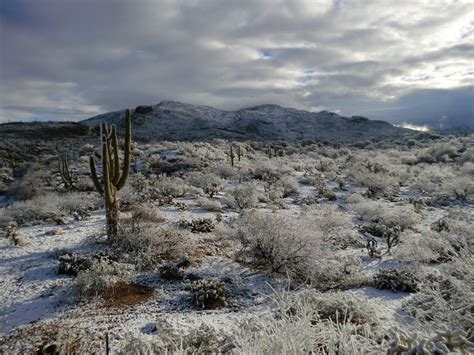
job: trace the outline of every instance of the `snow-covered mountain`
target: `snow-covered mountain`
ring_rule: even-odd
[[[134,138],[169,140],[206,140],[214,138],[235,139],[279,140],[318,139],[349,141],[401,134],[409,130],[395,127],[386,122],[370,120],[360,116],[344,117],[332,112],[324,111],[316,113],[273,105],[263,105],[232,111],[225,111],[206,106],[194,105],[173,101],[163,101],[153,106],[141,106],[133,111],[132,120]],[[123,125],[124,111],[117,111],[95,116],[80,123],[92,126],[98,125],[103,121],[116,124],[120,129]]]

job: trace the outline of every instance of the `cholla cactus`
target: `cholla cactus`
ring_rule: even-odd
[[[453,353],[460,354],[472,354],[474,351],[474,344],[467,339],[467,334],[461,329],[450,330],[446,329],[438,333],[432,339],[420,338],[418,334],[410,334],[403,331],[395,336],[387,353],[389,355],[414,354],[430,355],[431,354],[449,354]]]
[[[94,158],[90,156],[90,166],[91,174],[94,185],[99,193],[104,196],[106,209],[107,236],[111,239],[116,238],[118,231],[118,212],[119,206],[117,192],[124,187],[127,181],[130,168],[131,158],[131,111],[127,109],[125,113],[125,130],[124,159],[122,171],[120,167],[118,141],[116,125],[112,125],[110,135],[106,122],[102,123],[101,127],[102,139],[102,151],[101,160],[103,172],[103,176],[101,180],[97,176]]]
[[[229,292],[224,283],[218,280],[210,279],[201,279],[187,284],[185,288],[193,293],[193,301],[195,305],[204,309],[215,308],[220,307],[224,307],[228,306],[227,297],[228,299]]]

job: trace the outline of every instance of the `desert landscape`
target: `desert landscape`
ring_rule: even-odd
[[[380,353],[399,354],[412,351],[431,353],[472,353],[473,265],[474,134],[465,132],[451,135],[391,128],[390,132],[376,131],[372,140],[329,140],[226,140],[218,137],[208,140],[154,141],[147,135],[135,139],[134,131],[141,133],[144,122],[166,125],[153,116],[161,105],[110,114],[118,126],[87,120],[77,124],[43,124],[33,129],[38,138],[31,137],[23,126],[4,124],[2,128],[1,240],[2,348],[5,353],[112,353],[135,354],[158,353]],[[200,107],[174,103],[173,116]],[[315,113],[313,119],[324,125],[324,117]],[[266,106],[262,115],[273,115]],[[273,125],[265,131],[276,135]]]
[[[364,1],[342,0],[67,0],[0,0],[0,355],[91,355],[217,354],[240,355],[474,355],[474,3],[470,0]]]

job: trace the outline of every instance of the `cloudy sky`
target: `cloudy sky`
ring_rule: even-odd
[[[155,104],[163,100],[174,100],[231,110],[258,104],[270,103],[316,111],[324,109],[347,115],[363,115],[396,123],[427,124],[434,128],[474,124],[474,5],[473,1],[371,0],[296,0],[292,1],[272,0],[249,1],[245,0],[161,0],[0,0],[0,122],[37,119],[80,120],[100,113],[143,104]]]

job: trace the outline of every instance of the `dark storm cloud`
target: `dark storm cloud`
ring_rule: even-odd
[[[472,65],[474,28],[472,5],[468,2],[375,2],[369,6],[360,2],[296,0],[292,1],[208,0],[199,1],[51,0],[3,0],[0,9],[0,121],[30,119],[40,116],[55,119],[83,119],[102,112],[170,99],[231,109],[258,104],[271,103],[311,110],[329,109],[348,115],[363,114],[395,123],[405,121],[437,126],[441,112],[446,126],[472,123],[472,90],[466,89],[474,77]]]

